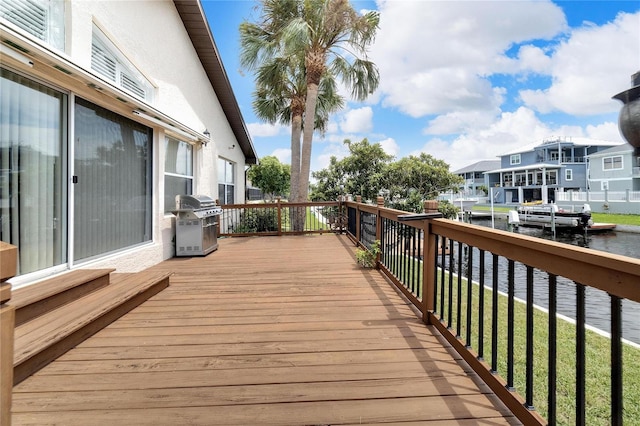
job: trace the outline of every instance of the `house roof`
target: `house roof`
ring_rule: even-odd
[[[209,79],[235,136],[242,150],[248,164],[257,164],[258,159],[257,154],[241,113],[234,93],[225,70],[205,15],[199,0],[174,0],[174,3],[198,56]]]
[[[500,166],[500,160],[483,160],[467,166],[452,172],[454,174],[459,174],[473,172],[484,172],[488,170],[491,170]]]
[[[621,144],[598,152],[588,155],[588,157],[595,157],[608,155],[616,153],[623,153],[632,152],[633,148],[630,144],[624,143]]]
[[[615,146],[623,143],[619,141],[611,141],[594,139],[579,137],[554,137],[546,139],[542,141],[529,144],[509,152],[505,153],[499,156],[504,156],[534,151],[537,148],[541,148],[547,146],[557,146],[557,144],[562,144],[566,146],[586,147],[591,146]]]

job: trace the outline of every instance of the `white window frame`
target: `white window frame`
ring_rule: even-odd
[[[219,195],[218,193],[219,203],[222,205],[235,203],[236,193],[236,179],[237,163],[229,160],[222,157],[218,157],[218,181]],[[233,193],[233,200],[229,200],[227,196],[228,190],[231,186]]]
[[[131,62],[105,33],[95,22],[93,26],[92,41],[91,68],[106,79],[131,95],[151,103],[153,100],[153,85]]]
[[[573,170],[571,169],[565,169],[565,180],[568,181],[572,181],[573,179]]]
[[[510,165],[516,165],[521,164],[521,154],[514,154],[510,156]]]
[[[166,183],[168,177],[183,179],[191,182],[191,192],[193,192],[193,188],[195,188],[194,169],[194,156],[193,145],[174,137],[169,136],[165,136],[165,148],[170,143],[178,143],[178,152],[181,146],[188,151],[188,158],[186,158],[187,169],[185,173],[173,172],[167,172],[167,149],[165,149],[165,164],[164,168],[165,184],[164,195],[166,201],[169,196],[173,201],[178,194],[170,194],[166,191],[168,190]],[[170,212],[174,207],[167,209],[167,205],[164,206],[165,213]],[[183,194],[186,195],[193,195],[191,194]]]
[[[65,51],[65,1],[55,0],[2,0],[0,3],[0,17],[23,31],[61,51]]]
[[[603,171],[612,170],[620,170],[624,169],[624,163],[623,156],[621,155],[614,155],[616,156],[612,156],[604,157],[602,160],[602,167]],[[615,167],[616,163],[617,163],[616,159],[620,159],[619,160],[620,167]],[[607,163],[610,163],[610,167],[607,167]]]

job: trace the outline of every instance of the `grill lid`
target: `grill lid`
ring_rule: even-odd
[[[205,195],[176,195],[176,208],[178,211],[183,210],[193,210],[208,209],[216,207],[216,201],[210,197]]]

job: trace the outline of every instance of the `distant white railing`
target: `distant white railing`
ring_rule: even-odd
[[[592,202],[596,201],[601,202],[640,202],[640,191],[630,191],[592,191],[586,192],[580,191],[556,192],[556,202],[567,202],[571,201],[578,202]]]

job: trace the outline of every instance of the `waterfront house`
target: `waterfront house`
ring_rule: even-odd
[[[640,156],[634,155],[634,150],[632,146],[628,144],[623,144],[592,154],[588,156],[589,172],[589,186],[591,191],[640,191]]]
[[[174,256],[174,217],[170,212],[177,194],[205,194],[224,203],[245,202],[245,166],[257,163],[257,156],[223,66],[200,1],[167,1],[103,2],[34,0],[5,2],[0,10],[1,51],[0,182],[0,239],[19,247],[18,275],[13,286],[58,272],[81,267],[111,267],[123,272],[140,270]]]
[[[453,173],[463,178],[464,182],[459,188],[462,193],[472,196],[476,196],[481,187],[488,188],[487,182],[485,182],[485,172],[499,168],[500,168],[500,160],[482,160],[452,172]]]
[[[585,191],[588,186],[588,173],[587,160],[588,156],[621,144],[617,142],[581,138],[563,137],[546,139],[541,142],[504,154],[500,156],[500,168],[492,170],[486,172],[486,182],[492,190],[495,203],[518,203],[540,201],[546,203],[555,201],[555,191]]]

